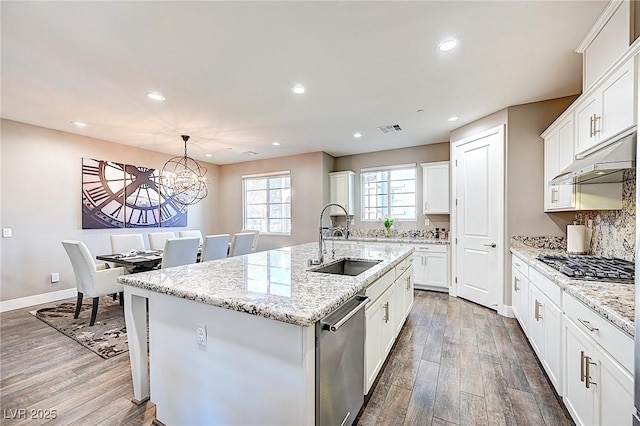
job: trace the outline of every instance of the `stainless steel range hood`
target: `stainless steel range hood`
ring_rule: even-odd
[[[634,128],[620,135],[607,145],[599,149],[581,156],[576,156],[576,160],[570,166],[563,170],[548,183],[552,185],[581,184],[611,183],[624,181],[623,171],[627,169],[635,168],[637,132],[635,126]]]

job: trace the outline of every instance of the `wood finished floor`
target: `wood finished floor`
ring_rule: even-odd
[[[415,304],[366,407],[358,421],[358,425],[555,425],[572,425],[568,415],[556,397],[522,332],[515,320],[501,317],[494,312],[466,301],[438,293],[416,291]],[[0,423],[4,425],[39,424],[84,425],[150,425],[155,417],[155,407],[151,402],[139,407],[130,402],[133,395],[128,355],[124,354],[109,360],[104,360],[29,314],[32,307],[0,314]],[[9,419],[16,409],[56,410],[57,419],[48,421]]]

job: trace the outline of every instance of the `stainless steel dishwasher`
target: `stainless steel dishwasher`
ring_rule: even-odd
[[[364,345],[365,323],[364,308],[369,298],[358,294],[316,324],[316,426],[339,426],[351,425],[355,419],[364,402]]]

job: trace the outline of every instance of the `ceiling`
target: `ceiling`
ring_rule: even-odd
[[[217,165],[310,152],[321,151],[338,156],[448,141],[449,131],[508,106],[581,93],[581,56],[574,51],[607,3],[595,1],[347,2],[310,1],[298,2],[186,2],[17,2],[1,1],[2,71],[1,113],[3,118],[175,155],[183,153],[181,134],[190,134],[189,156]],[[457,49],[440,53],[437,43],[451,36],[460,41]],[[399,124],[402,131],[383,134],[376,127]],[[164,103],[150,100],[144,94],[154,91],[166,96]],[[307,93],[296,95],[289,90],[296,84],[304,84]],[[75,120],[89,124],[81,129],[70,123]],[[461,117],[455,123],[446,120],[453,115]]]

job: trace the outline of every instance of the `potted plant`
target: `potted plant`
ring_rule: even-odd
[[[385,228],[385,235],[386,237],[390,237],[391,235],[390,229],[393,224],[393,219],[389,218],[385,218],[383,223]]]

